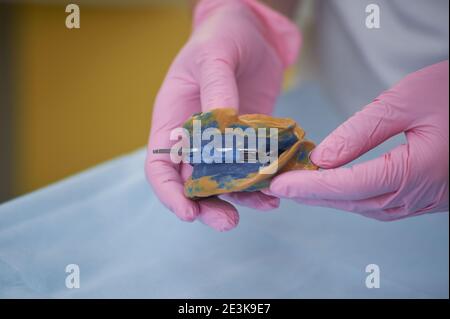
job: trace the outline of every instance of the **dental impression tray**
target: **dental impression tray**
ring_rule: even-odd
[[[230,129],[234,130],[234,135],[232,148],[228,147],[226,137],[222,140],[221,150],[233,150],[231,157],[223,153],[221,160],[210,146],[211,142],[202,140],[199,145],[198,149],[203,151],[203,155],[210,152],[205,152],[205,147],[211,150],[211,155],[215,160],[207,160],[203,159],[195,161],[193,153],[189,154],[193,168],[192,176],[186,180],[184,187],[185,195],[190,198],[205,197],[227,193],[244,191],[249,192],[258,190],[268,187],[271,179],[278,174],[290,170],[302,169],[309,170],[316,170],[317,168],[309,159],[309,153],[315,147],[314,143],[304,139],[305,132],[294,120],[287,118],[276,118],[261,114],[254,114],[238,115],[234,109],[226,108],[221,108],[206,112],[194,114],[183,126],[191,136],[191,146],[201,130],[202,137],[213,129],[221,132],[225,136],[229,135]],[[241,136],[243,132],[247,133],[252,131],[256,132],[256,142],[250,142],[252,135]],[[256,157],[251,155],[256,150]],[[201,123],[200,130],[197,125]]]

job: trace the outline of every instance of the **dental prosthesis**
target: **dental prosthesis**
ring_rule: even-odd
[[[247,192],[256,191],[268,187],[272,177],[286,171],[299,169],[310,170],[319,169],[309,160],[309,154],[315,146],[312,142],[304,139],[305,132],[294,120],[287,118],[277,118],[261,114],[254,114],[238,115],[234,109],[228,108],[221,108],[206,112],[194,114],[191,118],[186,121],[183,127],[189,134],[190,144],[196,146],[200,152],[189,152],[188,157],[193,169],[192,176],[187,179],[184,185],[185,195],[190,198],[208,197],[233,192]],[[222,133],[219,138],[214,141],[203,137],[211,137],[214,130]],[[258,133],[249,134],[253,131]]]

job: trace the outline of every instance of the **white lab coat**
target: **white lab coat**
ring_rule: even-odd
[[[449,45],[449,2],[445,0],[323,0],[315,2],[314,27],[315,44],[305,43],[304,47],[313,44],[319,78],[324,90],[338,109],[348,116],[359,110],[382,92],[389,88],[406,75],[426,66],[448,59]],[[370,4],[376,4],[380,8],[380,28],[367,28],[366,23],[367,16],[366,7]]]

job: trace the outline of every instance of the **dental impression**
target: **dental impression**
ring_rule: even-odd
[[[287,118],[277,118],[261,114],[254,114],[238,115],[234,109],[228,108],[222,108],[195,114],[184,123],[182,131],[171,137],[179,140],[172,148],[170,152],[173,162],[181,161],[190,163],[193,167],[192,176],[187,179],[184,185],[185,195],[190,198],[198,198],[243,191],[248,192],[255,191],[268,187],[271,179],[276,175],[286,171],[299,169],[312,170],[318,169],[309,159],[309,154],[315,146],[312,142],[304,139],[305,132],[294,120]]]

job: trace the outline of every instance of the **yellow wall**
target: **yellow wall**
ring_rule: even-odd
[[[176,53],[187,38],[190,31],[190,14],[187,9],[180,6],[137,6],[133,7],[81,6],[81,28],[69,30],[65,26],[66,14],[62,5],[27,5],[18,7],[14,29],[16,42],[15,53],[16,105],[14,109],[15,120],[13,133],[15,150],[13,155],[15,164],[13,180],[15,195],[30,191],[95,164],[145,145],[148,134],[153,101],[166,71]]]

